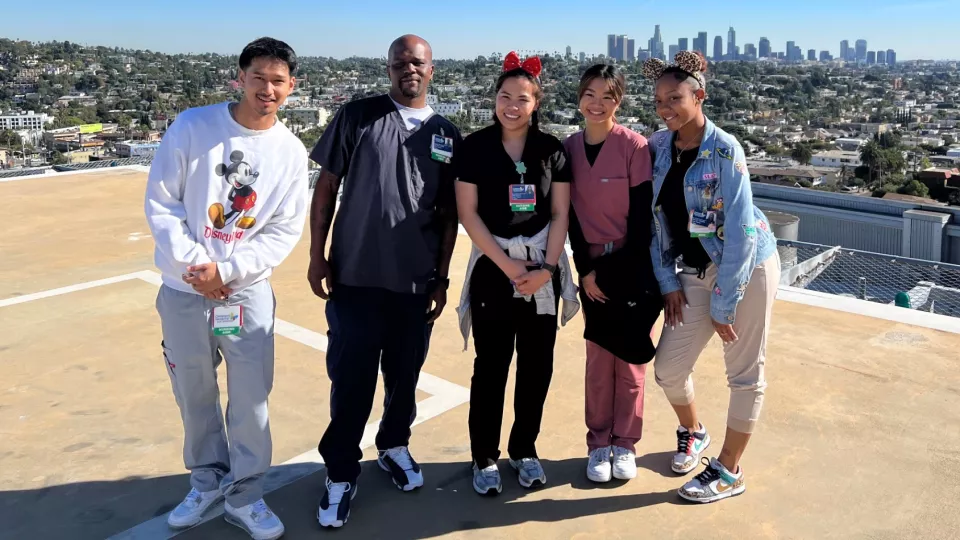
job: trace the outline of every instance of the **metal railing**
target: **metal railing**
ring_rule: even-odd
[[[960,265],[956,265],[847,249],[837,246],[831,246],[784,240],[777,240],[782,262],[781,284],[832,294],[892,305],[960,318]]]

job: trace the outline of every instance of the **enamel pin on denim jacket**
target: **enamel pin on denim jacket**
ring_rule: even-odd
[[[706,118],[706,125],[698,156],[684,176],[684,196],[688,210],[699,216],[710,216],[704,220],[715,226],[715,233],[698,237],[719,272],[711,301],[711,316],[717,322],[730,324],[734,323],[737,304],[742,299],[754,269],[775,253],[776,240],[762,211],[753,204],[750,180],[742,147],[735,137],[725,132]],[[656,203],[672,163],[671,156],[672,133],[663,129],[650,137],[649,146],[653,156],[654,192],[652,256],[654,269],[663,295],[682,289],[677,274],[678,250],[671,238],[662,209]]]

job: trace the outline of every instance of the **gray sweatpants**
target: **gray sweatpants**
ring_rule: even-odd
[[[227,302],[209,300],[201,296],[161,286],[156,303],[162,325],[163,351],[175,398],[180,410],[184,428],[183,458],[186,468],[191,471],[191,485],[203,493],[220,489],[231,506],[240,508],[263,497],[263,476],[271,464],[272,444],[269,426],[267,400],[273,384],[275,297],[269,281],[263,280],[230,297]],[[213,308],[226,305],[243,305],[243,323],[239,335],[215,336],[211,321]],[[222,360],[226,360],[228,400],[225,431],[217,381],[217,368]]]

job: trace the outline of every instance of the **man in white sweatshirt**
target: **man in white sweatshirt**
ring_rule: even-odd
[[[167,518],[171,528],[186,528],[201,522],[207,509],[225,498],[225,518],[259,540],[279,538],[284,526],[263,501],[263,477],[271,464],[272,446],[266,402],[273,384],[275,299],[268,277],[290,253],[301,236],[306,214],[308,164],[305,146],[276,118],[276,112],[295,85],[296,55],[286,43],[265,37],[249,44],[239,57],[239,80],[244,94],[239,103],[225,103],[183,111],[168,129],[152,164],[146,189],[145,213],[156,244],[155,262],[164,280],[155,303],[162,322],[163,355],[184,426],[184,462],[191,475],[191,491]],[[220,406],[216,370],[222,359],[226,361],[228,400],[226,423]]]

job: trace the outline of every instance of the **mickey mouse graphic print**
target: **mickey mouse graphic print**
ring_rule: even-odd
[[[231,188],[228,197],[230,204],[230,212],[224,215],[224,205],[218,202],[210,206],[208,213],[210,219],[216,229],[222,229],[227,225],[236,221],[236,227],[243,230],[251,228],[257,222],[254,217],[243,215],[254,208],[258,196],[252,185],[259,176],[259,172],[254,172],[250,164],[244,161],[244,152],[237,150],[230,153],[230,164],[218,164],[215,169],[216,174],[222,177]]]

